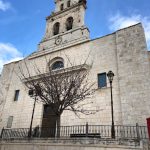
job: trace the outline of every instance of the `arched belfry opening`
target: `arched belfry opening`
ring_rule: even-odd
[[[71,5],[71,1],[69,1],[71,0],[67,1],[67,7],[70,7]]]
[[[66,29],[67,31],[72,29],[73,27],[73,17],[69,17],[66,21]]]
[[[56,22],[53,27],[53,35],[55,35],[59,34],[60,23],[58,22]]]
[[[64,10],[64,4],[62,4],[61,3],[60,8],[61,11]]]

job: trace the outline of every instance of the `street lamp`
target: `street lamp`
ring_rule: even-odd
[[[114,140],[115,138],[115,133],[114,120],[114,114],[113,105],[113,101],[112,88],[112,83],[114,75],[115,74],[111,71],[110,70],[107,74],[107,76],[109,80],[111,93],[111,109],[112,121],[111,132],[111,136]]]
[[[34,114],[36,102],[37,98],[36,100],[36,95],[35,98],[33,107],[31,120],[30,127],[28,135],[28,137],[31,137],[32,135],[32,126]],[[35,91],[32,89],[30,89],[28,93],[29,96],[32,97],[34,96]]]
[[[32,126],[34,114],[36,102],[37,100],[37,96],[40,96],[42,93],[41,88],[39,84],[37,84],[33,86],[35,87],[33,88],[32,88],[28,91],[28,95],[31,97],[32,97],[36,98],[34,99],[34,103],[33,107],[31,120],[30,127],[28,135],[28,137],[31,137],[32,135]]]

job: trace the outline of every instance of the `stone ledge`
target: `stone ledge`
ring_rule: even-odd
[[[73,145],[71,146],[76,145],[77,146],[83,145],[94,146],[102,146],[111,148],[112,147],[129,147],[127,148],[139,147],[137,148],[141,147],[142,143],[136,140],[127,140],[115,139],[117,140],[109,139],[105,139],[89,138],[72,138],[74,139],[66,138],[61,139],[47,138],[43,138],[37,139],[39,138],[30,139],[26,138],[28,139],[17,139],[1,140],[0,143],[3,144],[25,144],[32,145],[30,144],[47,145]]]

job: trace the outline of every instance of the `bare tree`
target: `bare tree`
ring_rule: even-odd
[[[70,63],[72,67],[66,68],[61,68],[54,69],[50,66],[49,69],[46,73],[41,72],[38,66],[34,64],[34,71],[36,72],[36,76],[31,76],[30,70],[25,60],[24,62],[26,67],[26,69],[28,73],[26,75],[20,65],[19,68],[21,74],[20,78],[28,89],[29,89],[29,94],[32,94],[33,98],[37,98],[36,99],[44,104],[46,104],[50,107],[53,112],[57,117],[57,126],[60,126],[60,117],[62,113],[66,110],[72,111],[73,112],[77,115],[80,113],[88,115],[97,112],[93,110],[88,110],[84,108],[84,105],[88,104],[87,98],[91,98],[95,91],[94,88],[94,83],[89,82],[88,76],[89,74],[90,66],[87,65],[85,60],[84,64],[76,66]]]

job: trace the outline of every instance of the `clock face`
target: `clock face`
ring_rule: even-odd
[[[55,41],[56,46],[57,45],[61,44],[62,40],[62,37],[57,37]]]

